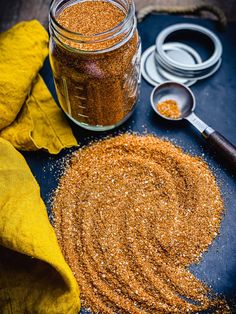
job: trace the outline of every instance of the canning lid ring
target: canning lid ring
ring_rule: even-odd
[[[156,65],[155,54],[155,45],[151,46],[142,53],[141,62],[141,73],[144,79],[150,84],[154,86],[160,85],[159,84],[167,81],[170,80],[170,76],[168,79],[164,76],[159,71],[161,66],[157,67]],[[182,78],[178,78],[176,77],[175,81],[185,84],[186,86],[190,86],[196,83],[198,81],[196,80],[191,80]],[[190,47],[188,47],[194,54],[195,59],[199,62],[201,61],[201,58],[196,51]],[[165,49],[167,44],[164,44],[164,49]],[[162,78],[160,81],[159,76],[159,74]],[[156,71],[159,72],[156,77]],[[179,44],[177,45],[183,45],[181,44],[177,43]],[[165,68],[162,69],[165,70]]]
[[[214,74],[219,68],[221,64],[222,60],[222,58],[219,59],[216,64],[215,64],[207,69],[205,69],[201,71],[182,71],[182,69],[174,69],[171,67],[163,63],[161,59],[155,54],[155,58],[157,66],[159,66],[163,68],[170,73],[178,77],[191,80],[197,80],[204,79]]]
[[[223,50],[222,45],[218,37],[211,31],[204,27],[195,24],[187,23],[181,23],[170,26],[166,28],[157,36],[156,41],[156,50],[160,58],[164,64],[167,64],[172,67],[177,69],[181,68],[182,70],[189,71],[198,71],[205,70],[214,66],[218,62],[222,55]],[[163,49],[163,45],[167,37],[173,33],[177,31],[182,31],[186,31],[190,30],[191,31],[195,31],[206,36],[210,39],[214,46],[214,51],[210,58],[203,62],[199,64],[192,65],[188,65],[177,62],[168,57]]]

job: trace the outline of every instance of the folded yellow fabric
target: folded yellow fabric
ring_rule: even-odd
[[[62,255],[53,229],[48,220],[46,209],[40,195],[39,187],[24,159],[14,148],[10,143],[0,138],[0,314],[21,314],[25,313],[40,314],[77,314],[80,308],[79,293],[78,287],[75,279],[69,267],[66,263]]]
[[[43,148],[52,154],[58,154],[63,148],[68,147],[76,146],[77,142],[62,112],[56,104],[42,78],[38,75],[33,85],[31,93],[28,98],[17,118],[12,124],[0,132],[1,137],[9,141],[19,150],[35,150]]]
[[[48,54],[48,34],[38,21],[34,20],[29,22],[23,22],[18,24],[6,32],[0,34],[0,130],[12,123],[15,119],[30,91],[33,79],[35,78],[45,59]]]
[[[39,149],[44,149],[53,154],[57,154],[64,148],[76,146],[77,142],[64,115],[55,102],[43,80],[39,76],[38,71],[42,67],[44,60],[48,54],[48,34],[40,23],[35,21],[23,22],[18,24],[8,31],[0,35],[0,136],[11,142],[17,149],[31,151]]]

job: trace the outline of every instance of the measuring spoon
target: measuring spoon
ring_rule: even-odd
[[[166,82],[161,84],[154,88],[151,94],[151,104],[155,112],[161,117],[167,120],[171,121],[175,121],[186,120],[192,124],[201,134],[206,141],[214,150],[217,155],[218,155],[233,167],[234,170],[236,170],[236,147],[225,138],[219,133],[209,126],[198,117],[194,112],[196,105],[195,96],[189,88],[182,84],[174,82]],[[176,101],[180,110],[181,114],[180,118],[175,119],[167,117],[163,115],[158,111],[157,104],[167,100],[172,99]]]

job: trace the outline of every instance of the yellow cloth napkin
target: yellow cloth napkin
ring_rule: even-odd
[[[38,74],[39,69],[41,68],[45,59],[48,54],[48,34],[38,21],[33,20],[28,22],[21,22],[8,31],[0,35],[0,137],[7,139],[19,150],[30,150],[44,149],[53,154],[58,154],[62,148],[76,146],[77,142],[64,115],[55,102],[42,79]]]
[[[20,113],[12,124],[1,131],[0,136],[1,137],[9,141],[18,149],[32,151],[43,148],[52,154],[56,154],[65,147],[77,146],[77,142],[68,124],[61,111],[57,106],[45,84],[42,78],[38,75],[32,88],[31,94],[29,96]]]
[[[2,129],[10,124],[14,121],[30,91],[32,82],[43,64],[44,60],[48,54],[48,35],[46,31],[39,22],[34,20],[29,22],[23,22],[16,25],[12,28],[4,33],[0,34],[0,114],[0,129]]]
[[[66,263],[62,255],[53,229],[48,220],[46,209],[40,195],[39,187],[24,159],[14,148],[10,143],[0,138],[0,314],[21,314],[26,313],[39,314],[77,314],[80,308],[79,293],[78,287],[75,279],[69,267]]]

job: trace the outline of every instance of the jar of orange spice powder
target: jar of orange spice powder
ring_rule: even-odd
[[[138,96],[140,77],[140,60],[141,50],[135,15],[135,9],[132,0],[112,0],[108,1],[92,0],[54,0],[51,5],[50,14],[50,59],[59,102],[65,113],[77,124],[87,129],[101,131],[111,129],[119,125],[127,119],[133,112]]]

